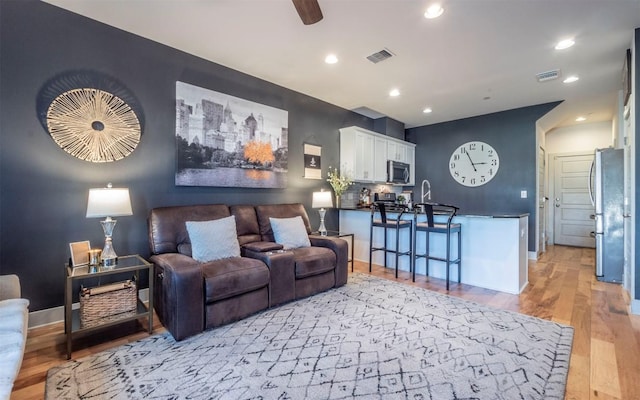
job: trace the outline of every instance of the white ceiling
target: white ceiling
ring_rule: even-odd
[[[303,26],[290,0],[47,0],[47,2],[186,52],[348,109],[366,108],[414,127],[559,100],[565,101],[541,121],[543,129],[573,124],[577,115],[588,116],[587,122],[611,120],[621,82],[625,50],[631,46],[635,28],[640,27],[640,0],[441,0],[446,12],[439,18],[429,21],[422,16],[430,0],[318,0],[325,18],[315,25]],[[562,79],[541,83],[536,82],[535,74],[561,68]],[[396,55],[378,64],[371,63],[365,57],[384,48]],[[575,37],[576,45],[564,51],[553,50],[556,42],[567,37]],[[337,54],[340,61],[332,66],[322,60],[330,52]],[[575,73],[581,80],[572,84],[561,83],[563,78]],[[387,94],[394,87],[401,91],[400,97],[392,98]],[[421,112],[427,106],[433,108],[431,115]]]

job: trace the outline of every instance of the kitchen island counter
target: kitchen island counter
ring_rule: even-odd
[[[528,254],[527,250],[528,234],[528,213],[498,213],[490,215],[466,214],[454,217],[453,222],[462,224],[462,252],[461,283],[518,295],[528,285]],[[354,256],[356,260],[369,263],[369,242],[370,208],[340,209],[340,230],[355,233]],[[443,257],[445,253],[447,235],[431,233],[430,249],[432,255]],[[444,279],[447,273],[444,262],[430,261],[429,276]],[[400,250],[409,249],[411,239],[408,230],[404,230],[400,235]],[[425,233],[419,232],[417,240],[417,253],[425,253]],[[425,275],[426,268],[424,257],[416,261],[417,280],[420,275]],[[375,246],[383,243],[383,230],[375,228],[373,239]],[[400,257],[399,270],[410,271],[410,257]],[[384,265],[383,252],[375,252],[373,258],[373,264]],[[452,259],[456,258],[457,241],[456,235],[452,235]],[[451,265],[451,282],[457,281],[457,265]],[[404,211],[403,219],[413,219],[414,211]],[[395,268],[394,257],[388,256],[387,267]],[[388,236],[389,243],[395,242],[395,232],[389,231]],[[435,220],[441,222],[446,221],[446,216],[436,215]],[[425,218],[422,213],[417,219],[422,222]],[[395,217],[398,212],[389,212],[390,216]]]
[[[515,218],[528,217],[530,213],[494,213],[490,214],[478,213],[459,213],[456,215],[460,217],[483,218]],[[340,211],[354,211],[365,212],[370,214],[370,208],[366,207],[359,208],[339,208]],[[408,210],[404,212],[404,215],[413,215],[414,211],[412,210]],[[387,213],[393,214],[397,214],[397,211],[391,210]],[[418,214],[423,215],[425,214],[419,211]]]

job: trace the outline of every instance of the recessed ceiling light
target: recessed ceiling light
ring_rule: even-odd
[[[399,89],[393,89],[389,92],[389,96],[394,97],[396,97],[400,95],[400,93]]]
[[[571,83],[575,82],[579,80],[579,77],[575,76],[570,76],[563,80],[563,83]]]
[[[432,108],[428,107],[424,109],[423,112],[423,113],[428,114],[428,113],[432,113],[433,109],[432,111]]]
[[[563,50],[573,46],[575,43],[573,39],[569,38],[570,39],[561,40],[560,43],[559,41],[555,47],[556,50]]]
[[[438,17],[442,15],[444,11],[444,10],[440,4],[435,3],[428,7],[425,13],[424,12],[424,17],[428,19],[433,19]]]
[[[580,116],[576,118],[575,121],[578,122],[582,122],[586,120],[587,118],[583,116]]]
[[[325,59],[325,63],[330,64],[334,64],[338,62],[338,59],[336,55],[334,54],[328,54]]]

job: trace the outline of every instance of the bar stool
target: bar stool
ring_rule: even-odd
[[[450,264],[458,264],[458,281],[460,284],[461,268],[461,225],[458,223],[452,223],[452,219],[456,214],[459,208],[451,205],[429,202],[414,204],[414,223],[415,225],[413,243],[413,255],[412,259],[413,281],[415,282],[416,265],[415,265],[417,258],[425,258],[426,262],[426,275],[429,276],[429,261],[434,260],[441,261],[446,263],[446,289],[449,290],[450,272]],[[430,254],[430,233],[441,233],[446,234],[446,255],[443,257],[437,257]],[[417,232],[425,232],[425,254],[419,254],[416,252]],[[452,260],[451,257],[451,237],[452,233],[457,233],[457,258]],[[434,223],[434,214],[439,215],[447,215],[447,223]],[[427,220],[424,222],[418,222],[417,219],[420,209],[424,210]]]
[[[411,257],[412,251],[412,232],[413,220],[403,220],[402,216],[407,209],[403,206],[401,209],[397,218],[387,218],[387,211],[384,202],[376,202],[371,207],[370,243],[369,260],[369,273],[372,269],[372,254],[376,251],[384,251],[384,267],[387,268],[387,253],[395,254],[395,277],[398,278],[398,261],[400,256],[407,256]],[[373,240],[373,227],[384,228],[384,247],[374,247]],[[401,230],[409,228],[409,249],[403,252],[399,250],[400,234]],[[395,231],[396,235],[394,249],[389,249],[388,244],[387,233],[390,229]],[[376,213],[380,213],[380,220],[374,217]],[[410,269],[412,263],[410,260]]]

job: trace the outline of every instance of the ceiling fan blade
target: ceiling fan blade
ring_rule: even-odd
[[[293,3],[302,21],[306,25],[310,25],[318,22],[323,19],[323,16],[317,0],[292,0]]]

